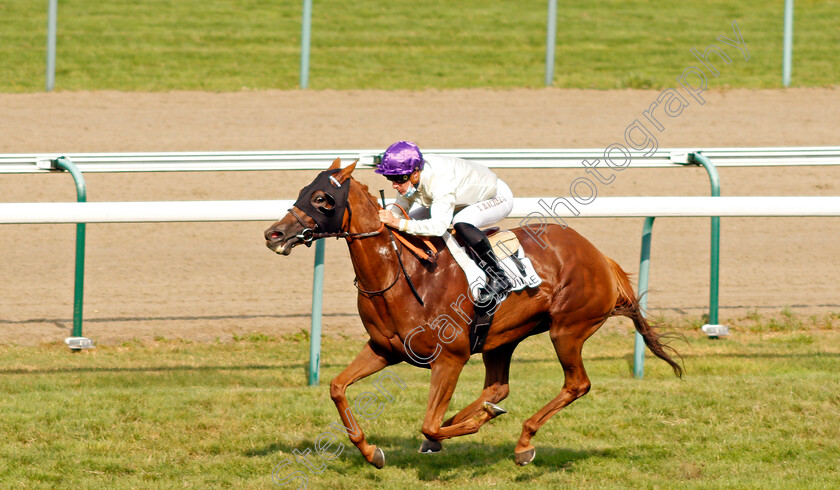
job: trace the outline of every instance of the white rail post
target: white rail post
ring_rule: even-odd
[[[46,91],[49,92],[54,89],[55,75],[56,45],[57,15],[57,6],[58,0],[49,0],[48,7],[47,45],[46,76]]]

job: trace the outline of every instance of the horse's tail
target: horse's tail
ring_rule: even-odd
[[[617,282],[618,298],[611,316],[624,316],[629,318],[633,321],[636,331],[642,336],[647,347],[658,357],[669,364],[677,376],[681,378],[683,374],[683,367],[672,358],[671,353],[679,358],[679,353],[671,346],[661,340],[669,336],[668,334],[662,334],[656,331],[655,325],[651,325],[642,314],[638,299],[635,295],[628,276],[617,263],[611,259],[607,258],[613,275]]]

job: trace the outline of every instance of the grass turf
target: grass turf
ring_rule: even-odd
[[[369,419],[355,415],[370,442],[384,449],[387,465],[382,471],[367,465],[345,436],[338,437],[329,451],[343,450],[329,462],[314,454],[317,441],[339,418],[329,395],[328,382],[349,363],[364,341],[360,339],[324,338],[320,387],[305,387],[308,340],[304,333],[274,338],[256,332],[229,343],[200,344],[160,338],[153,345],[130,342],[72,355],[59,345],[1,347],[0,408],[0,485],[6,488],[18,485],[84,488],[189,487],[273,487],[272,470],[278,480],[300,471],[310,488],[400,488],[429,485],[470,489],[477,486],[551,488],[561,485],[597,487],[836,487],[840,482],[836,461],[840,458],[840,394],[840,332],[827,322],[805,328],[807,321],[784,328],[736,328],[729,339],[712,341],[686,327],[687,343],[676,343],[688,370],[684,380],[676,379],[665,364],[648,355],[644,380],[632,379],[632,333],[622,327],[599,332],[584,346],[585,363],[593,385],[591,393],[550,419],[534,439],[538,454],[533,464],[519,469],[511,458],[523,422],[560,391],[562,372],[545,333],[523,343],[513,358],[510,397],[500,404],[510,412],[484,426],[478,434],[444,442],[443,454],[419,455],[420,427],[428,391],[429,372],[402,364],[389,368],[406,385],[387,384],[395,399],[379,398],[379,413]],[[483,368],[477,356],[464,369],[449,414],[473,400],[483,383]],[[372,376],[347,390],[351,404],[365,392],[377,393]],[[294,451],[307,452],[315,472],[295,460]]]
[[[298,87],[299,77],[302,2],[269,2],[250,0],[157,0],[141,2],[63,0],[59,3],[56,88],[60,90],[119,90],[134,91],[187,90],[232,91],[254,89],[290,89]],[[497,2],[466,1],[392,2],[369,0],[353,2],[315,1],[313,12],[310,89],[415,89],[475,87],[540,87],[544,85],[546,12],[545,1]],[[669,2],[662,0],[605,1],[559,5],[554,85],[559,87],[608,89],[623,88],[668,88],[688,66],[700,66],[689,50],[716,44],[732,57],[732,64],[715,63],[722,74],[708,82],[711,88],[739,87],[764,88],[781,86],[783,2],[756,1]],[[0,92],[43,91],[46,47],[46,2],[10,0],[0,4]],[[793,71],[793,86],[833,86],[840,77],[840,34],[835,21],[840,13],[840,0],[813,0],[796,2]],[[718,36],[734,38],[731,23],[736,20],[751,56],[747,62],[739,51],[718,41]]]

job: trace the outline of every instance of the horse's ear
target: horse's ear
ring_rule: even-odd
[[[342,169],[336,173],[335,178],[342,184],[346,179],[350,177],[358,161],[357,159],[354,163]]]
[[[340,158],[336,158],[328,169],[328,170],[332,170],[340,168],[341,159]]]

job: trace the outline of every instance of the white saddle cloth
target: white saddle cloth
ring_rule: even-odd
[[[443,236],[445,243],[455,260],[465,273],[473,298],[477,297],[479,290],[486,284],[486,274],[469,256],[466,251],[451,234],[447,232]],[[503,269],[513,285],[512,291],[516,291],[539,286],[543,280],[537,274],[530,260],[525,256],[523,247],[519,247],[516,253],[517,258],[525,268],[525,273],[521,274],[518,267],[512,258],[508,257],[500,262]]]

